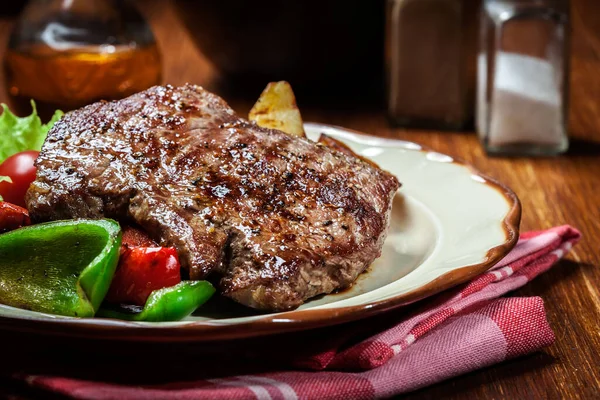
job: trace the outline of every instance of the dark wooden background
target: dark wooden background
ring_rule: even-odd
[[[572,42],[571,104],[569,123],[572,145],[569,154],[554,158],[487,158],[474,133],[423,132],[394,129],[389,126],[382,111],[370,109],[346,111],[313,107],[300,103],[304,120],[335,124],[381,136],[394,137],[417,142],[468,161],[481,171],[510,186],[519,196],[523,205],[522,230],[542,229],[569,223],[583,232],[583,239],[566,260],[513,295],[518,296],[541,296],[545,301],[549,321],[556,334],[557,342],[542,352],[468,374],[405,396],[409,399],[445,398],[452,399],[484,398],[489,399],[591,399],[600,397],[600,228],[600,0],[572,0],[573,37]],[[207,59],[196,49],[188,34],[180,25],[170,2],[152,0],[140,2],[151,23],[164,56],[164,81],[176,85],[191,82],[211,88],[218,74]],[[4,53],[5,39],[11,28],[11,19],[0,20],[0,54]],[[227,98],[240,113],[246,113],[251,103],[233,98]],[[6,101],[1,90],[0,101]]]

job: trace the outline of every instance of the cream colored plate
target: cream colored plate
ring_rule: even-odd
[[[0,305],[0,326],[13,329],[42,332],[73,336],[101,337],[128,340],[173,341],[202,341],[248,337],[325,326],[361,318],[412,302],[460,283],[485,270],[501,259],[516,244],[521,207],[514,193],[449,156],[426,150],[414,143],[366,136],[343,128],[307,122],[305,128],[309,138],[316,140],[321,133],[340,139],[359,154],[369,158],[398,177],[402,185],[394,200],[391,224],[382,254],[350,290],[313,299],[294,311],[276,314],[253,315],[243,308],[217,302],[211,306],[201,308],[196,314],[184,321],[172,323],[145,323],[98,319],[81,319],[53,316]]]

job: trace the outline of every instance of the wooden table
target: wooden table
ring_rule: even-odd
[[[406,399],[447,398],[452,399],[491,398],[527,399],[600,398],[600,240],[600,3],[595,0],[573,0],[573,30],[570,130],[572,137],[572,150],[562,157],[537,159],[527,158],[506,159],[486,157],[473,133],[419,132],[390,128],[382,111],[347,112],[304,107],[299,99],[305,120],[336,124],[377,135],[404,139],[417,142],[467,161],[483,172],[507,184],[519,195],[523,205],[522,230],[542,229],[569,223],[583,232],[583,239],[566,260],[512,295],[519,296],[542,296],[545,301],[549,321],[556,334],[556,342],[542,352],[465,375],[407,395]],[[217,73],[195,47],[188,35],[179,25],[175,14],[168,2],[150,1],[143,4],[164,55],[164,81],[176,85],[191,82],[210,87]],[[250,104],[233,100],[231,104],[242,113],[247,112]],[[0,23],[0,35],[5,38],[11,25],[7,20]]]

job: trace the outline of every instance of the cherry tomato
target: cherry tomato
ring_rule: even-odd
[[[26,151],[16,154],[6,159],[0,166],[0,176],[7,176],[11,178],[12,183],[6,181],[0,182],[0,196],[6,201],[20,206],[25,207],[25,195],[30,185],[36,179],[36,170],[34,162],[40,153],[37,151]]]
[[[166,287],[173,286],[181,282],[180,271],[180,265],[175,248],[153,247],[132,247],[123,245],[118,265],[105,301],[112,303],[129,304],[144,306],[147,299],[151,292]]]

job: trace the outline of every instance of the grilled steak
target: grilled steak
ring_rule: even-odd
[[[156,87],[116,102],[99,102],[66,114],[50,131],[37,162],[37,178],[28,191],[27,202],[31,216],[36,222],[80,217],[93,218],[108,217],[136,223],[161,245],[177,247],[182,265],[193,279],[202,279],[213,273],[219,274],[222,293],[247,306],[268,310],[294,309],[310,297],[350,285],[356,278],[380,253],[388,225],[392,197],[400,185],[394,176],[356,158],[305,139],[296,138],[279,131],[262,128],[237,116],[221,98],[196,86],[188,85],[183,87]]]

